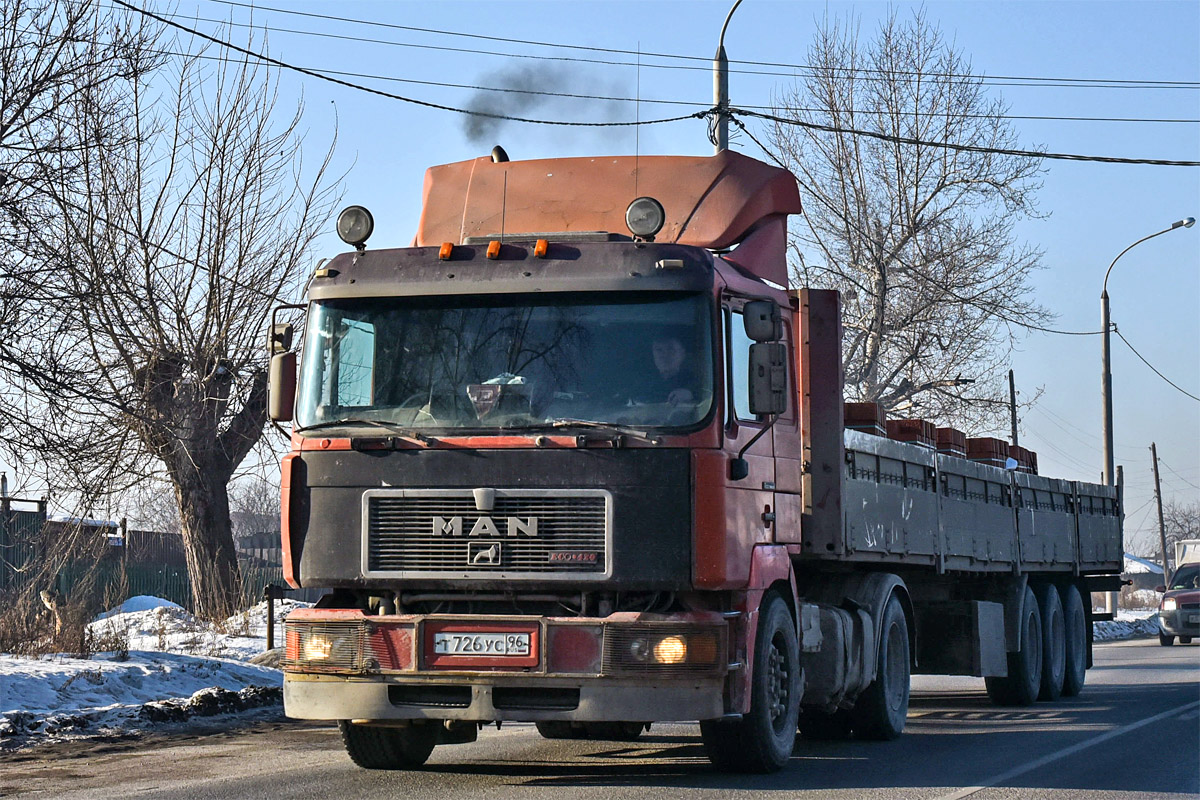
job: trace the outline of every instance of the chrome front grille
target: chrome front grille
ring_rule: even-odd
[[[611,494],[602,490],[441,490],[385,489],[367,491],[363,497],[364,574],[373,576],[486,578],[491,579],[606,577],[610,574]],[[475,495],[485,491],[487,500],[479,501]]]

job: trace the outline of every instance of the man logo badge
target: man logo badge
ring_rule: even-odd
[[[501,562],[501,542],[483,542],[473,541],[468,543],[468,563],[472,566],[499,566]]]

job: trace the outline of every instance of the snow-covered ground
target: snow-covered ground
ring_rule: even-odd
[[[118,608],[100,615],[88,626],[100,647],[115,648],[87,659],[58,655],[26,658],[0,653],[0,748],[9,749],[49,740],[134,732],[157,725],[262,708],[278,708],[281,698],[282,673],[277,669],[248,662],[266,649],[266,602],[216,625],[203,623],[172,602],[145,596],[132,598]],[[283,641],[282,617],[302,603],[285,600],[275,602],[278,640]]]
[[[88,625],[99,644],[110,647],[126,643],[128,652],[104,652],[87,659],[56,655],[33,658],[0,654],[0,749],[11,749],[54,740],[130,733],[165,724],[179,725],[220,714],[253,713],[255,708],[278,714],[281,697],[282,673],[277,669],[249,662],[266,648],[266,602],[216,625],[200,622],[178,605],[158,598],[136,596]],[[1158,632],[1156,611],[1119,611],[1115,621],[1093,623],[1096,641],[1152,636]],[[275,603],[277,645],[283,640],[282,618],[295,607],[307,605],[286,599]]]

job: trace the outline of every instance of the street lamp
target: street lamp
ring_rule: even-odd
[[[1162,234],[1181,228],[1191,228],[1195,223],[1195,218],[1189,217],[1173,223],[1167,228],[1137,240],[1118,254],[1105,273],[1101,297],[1102,351],[1103,374],[1102,381],[1104,468],[1103,478],[1106,485],[1114,485],[1114,449],[1112,425],[1113,417],[1111,384],[1109,300],[1107,289],[1107,281],[1113,267],[1122,256],[1137,245]]]

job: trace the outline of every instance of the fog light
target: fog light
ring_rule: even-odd
[[[670,636],[658,641],[654,648],[654,657],[656,662],[663,664],[678,664],[684,662],[687,656],[687,645],[681,636]]]
[[[333,639],[324,635],[318,634],[312,634],[304,639],[301,651],[302,656],[302,660],[309,661],[326,660],[330,658],[333,650]]]

